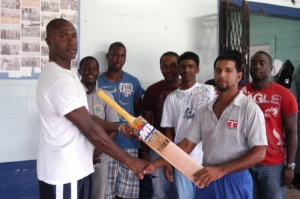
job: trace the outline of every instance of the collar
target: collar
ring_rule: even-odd
[[[237,95],[234,99],[228,106],[233,105],[238,106],[242,106],[242,103],[244,100],[245,95],[244,95],[242,91],[239,91]],[[208,104],[208,109],[213,112],[213,106],[215,102],[216,102],[219,97],[217,95],[213,101]]]
[[[97,88],[98,88],[98,82],[96,79],[96,83],[95,86],[90,94],[86,94],[89,95],[95,93]],[[81,82],[81,83],[83,86],[86,93],[88,90],[85,85]]]

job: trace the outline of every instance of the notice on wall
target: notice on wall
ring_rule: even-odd
[[[6,79],[27,78],[36,79],[44,66],[48,61],[48,47],[45,41],[46,34],[45,30],[48,23],[55,18],[63,18],[71,21],[76,28],[77,23],[78,9],[78,0],[1,0],[0,10],[1,8],[0,24],[1,34],[0,43],[1,47],[0,70],[0,75],[1,79],[8,78]],[[76,66],[76,60],[74,60],[71,66]]]

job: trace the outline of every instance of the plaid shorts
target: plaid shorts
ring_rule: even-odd
[[[134,172],[127,167],[127,166],[112,158],[110,158],[108,175],[107,186],[106,190],[105,199],[113,199],[117,197],[135,199],[135,198],[139,199],[139,180],[136,176]],[[138,157],[138,149],[124,149],[128,154],[134,157]]]

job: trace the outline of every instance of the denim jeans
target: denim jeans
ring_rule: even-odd
[[[152,178],[153,194],[152,199],[166,199],[168,196],[168,192],[170,183],[167,180],[164,175],[164,168],[162,167],[160,168],[159,168],[154,172],[152,174]],[[153,161],[159,158],[160,156],[154,151],[150,149],[151,161]]]
[[[175,181],[178,197],[180,199],[194,199],[195,195],[196,187],[196,185],[179,171],[176,169],[174,169],[175,173]]]
[[[253,180],[253,193],[254,199],[285,199],[286,197],[286,186],[282,186],[282,171],[284,167],[284,164],[280,164],[271,166],[259,164],[258,164],[253,167],[250,170]]]

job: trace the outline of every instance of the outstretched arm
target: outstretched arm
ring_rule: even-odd
[[[91,115],[91,116],[95,122],[99,125],[108,133],[111,138],[111,139],[115,139],[117,137],[118,133],[119,131],[127,137],[132,138],[138,138],[134,133],[135,130],[129,125],[127,124],[121,124],[113,122],[110,122],[95,116]]]
[[[94,146],[98,148],[105,153],[123,163],[129,167],[132,170],[141,178],[143,177],[143,169],[146,165],[147,162],[133,157],[128,155],[125,151],[118,147],[107,134],[102,127],[95,122],[90,115],[85,107],[81,107],[76,109],[65,115],[65,117],[78,127],[85,136]]]
[[[93,115],[91,115],[92,119],[103,128],[103,129],[109,133],[112,132],[118,132],[119,124],[114,122],[110,122],[106,120],[105,120]]]

